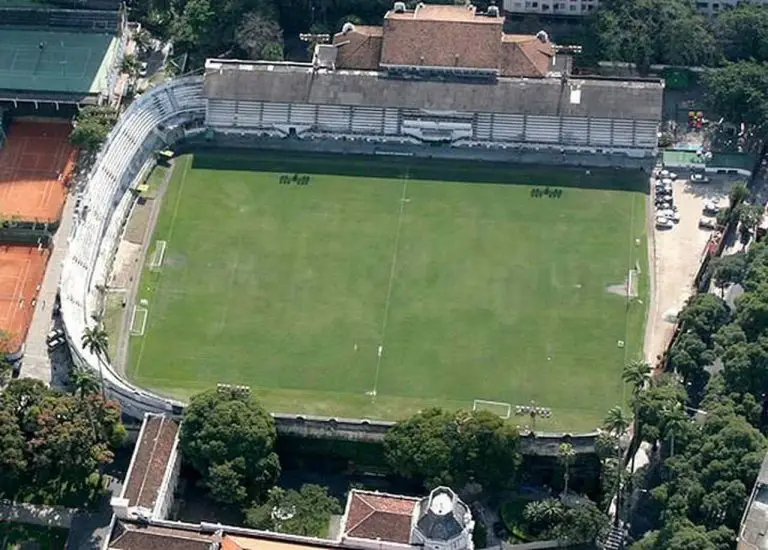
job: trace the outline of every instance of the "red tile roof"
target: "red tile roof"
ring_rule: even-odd
[[[109,545],[109,550],[208,550],[212,549],[213,536],[191,531],[161,528],[148,526],[144,527],[127,524],[119,523]]]
[[[352,491],[349,497],[348,512],[343,530],[346,537],[379,540],[407,544],[410,540],[413,512],[418,500],[406,497],[373,493],[362,491]]]
[[[544,77],[549,73],[555,52],[553,44],[530,35],[507,35],[502,32],[504,18],[476,14],[475,10],[460,6],[424,5],[412,11],[400,12],[388,11],[382,27],[355,25],[335,35],[333,42],[338,48],[337,68],[375,70],[381,65],[437,67],[454,67],[498,70],[501,76]]]
[[[161,416],[153,416],[148,417],[145,422],[141,438],[136,447],[135,456],[129,477],[126,481],[124,496],[128,501],[129,506],[140,506],[152,509],[163,481],[179,426],[177,421]]]
[[[477,68],[496,68],[498,63],[501,41],[503,18],[495,17],[478,16],[466,7],[448,6],[425,6],[412,12],[400,13],[388,12],[384,20],[384,37],[380,64],[387,65],[431,66]]]

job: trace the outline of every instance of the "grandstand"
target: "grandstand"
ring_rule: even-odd
[[[571,76],[568,55],[542,33],[532,38],[504,34],[499,13],[458,13],[469,8],[448,6],[410,11],[399,5],[386,15],[383,27],[345,26],[330,44],[317,46],[312,64],[208,59],[204,77],[183,77],[149,90],[129,107],[111,133],[89,175],[83,201],[64,266],[60,286],[63,319],[73,359],[79,366],[96,368],[100,360],[81,345],[80,337],[102,306],[101,288],[108,282],[117,245],[136,194],[131,193],[154,164],[153,151],[174,146],[179,140],[276,147],[470,158],[487,158],[491,152],[496,160],[517,161],[530,151],[551,163],[647,167],[655,161],[664,83],[656,80],[625,81]],[[146,412],[180,412],[183,404],[134,386],[108,364],[105,373],[108,394],[121,401],[125,414],[139,418]],[[482,27],[481,47],[473,46],[470,38],[477,29]],[[413,36],[429,36],[422,48]]]

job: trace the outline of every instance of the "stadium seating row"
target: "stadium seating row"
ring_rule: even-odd
[[[249,132],[276,129],[287,133],[291,127],[299,134],[306,131],[350,134],[396,136],[412,135],[420,139],[429,139],[430,134],[451,140],[468,139],[478,143],[496,142],[647,149],[650,153],[656,149],[657,125],[654,121],[640,121],[578,117],[565,117],[491,113],[479,113],[466,116],[430,116],[417,111],[372,107],[275,103],[210,99],[208,103],[207,125],[220,130],[239,129]]]
[[[189,77],[175,80],[150,90],[129,107],[110,134],[87,180],[75,225],[69,239],[69,250],[63,268],[60,290],[65,330],[74,361],[79,366],[98,369],[98,358],[82,347],[80,339],[85,328],[92,323],[92,314],[99,312],[101,298],[99,289],[106,282],[123,227],[133,201],[133,195],[129,191],[152,162],[152,153],[156,148],[167,145],[166,139],[179,135],[174,129],[188,125],[201,125],[205,112],[201,77]],[[108,394],[120,400],[126,414],[141,416],[145,411],[168,412],[179,408],[181,404],[137,388],[128,383],[107,365],[105,377]]]

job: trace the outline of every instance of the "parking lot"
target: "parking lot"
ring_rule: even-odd
[[[733,183],[747,179],[739,176],[709,175],[710,181],[706,183],[691,182],[691,172],[679,172],[673,180],[669,175],[656,172],[651,182],[652,193],[650,200],[651,215],[649,251],[653,276],[652,293],[646,332],[645,347],[646,357],[654,362],[663,351],[674,329],[674,315],[683,305],[692,292],[692,283],[700,264],[706,246],[713,230],[699,225],[707,225],[706,220],[714,220],[715,211],[710,211],[708,216],[704,214],[705,205],[727,208],[729,191]],[[671,196],[671,201],[657,202],[656,196]],[[674,216],[670,224],[657,219],[660,213],[669,220]]]

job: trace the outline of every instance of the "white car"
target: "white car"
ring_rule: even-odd
[[[703,208],[703,213],[707,216],[712,216],[716,215],[719,211],[719,207],[716,201],[709,200],[704,203]]]
[[[663,215],[656,216],[655,226],[659,229],[669,229],[674,227],[674,222]]]
[[[699,173],[695,173],[690,176],[690,181],[694,183],[709,183],[710,179],[706,175]]]
[[[661,183],[665,186],[671,186],[673,182],[674,181],[670,178],[663,178],[661,181]]]
[[[678,176],[676,173],[672,172],[670,172],[668,176],[670,180],[676,180]]]
[[[657,210],[657,217],[664,217],[676,223],[680,222],[680,216],[679,212],[672,208],[663,209]]]
[[[670,173],[668,170],[664,169],[659,173],[662,178],[668,178]]]
[[[699,221],[699,228],[712,230],[716,228],[716,223],[715,219],[706,217],[702,217]]]
[[[148,63],[146,62],[141,62],[139,70],[139,76],[143,77],[147,76],[148,70]]]

